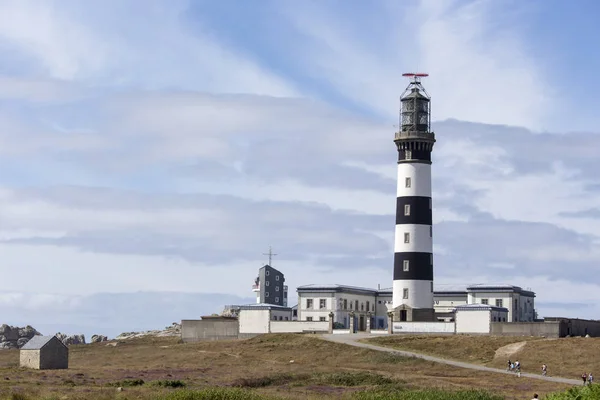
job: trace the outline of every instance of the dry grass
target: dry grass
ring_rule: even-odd
[[[555,339],[547,339],[535,337],[468,336],[463,335],[441,336],[394,335],[393,337],[384,337],[365,340],[370,343],[399,349],[408,350],[455,360],[464,361],[501,368],[505,368],[508,358],[514,361],[518,359],[521,363],[523,372],[539,373],[543,363],[548,364],[548,375],[558,376],[575,379],[579,378],[583,372],[597,372],[600,376],[600,338],[583,338],[579,337]],[[508,345],[525,341],[524,346],[510,346],[517,351],[504,351]]]
[[[0,398],[10,392],[21,391],[41,396],[57,395],[85,399],[115,399],[115,388],[108,385],[119,381],[140,379],[147,383],[159,380],[182,380],[189,389],[216,386],[252,387],[260,393],[270,394],[292,399],[339,398],[371,386],[389,383],[407,388],[482,389],[505,395],[507,399],[528,397],[535,391],[541,394],[566,389],[565,385],[499,374],[492,374],[450,367],[417,359],[398,357],[390,354],[324,341],[315,336],[287,334],[283,335],[263,335],[249,340],[235,340],[181,344],[175,338],[147,338],[120,342],[114,347],[101,343],[70,347],[70,369],[54,371],[38,371],[18,368],[18,350],[0,351]],[[145,385],[124,388],[128,399],[145,398],[152,393],[174,390]]]

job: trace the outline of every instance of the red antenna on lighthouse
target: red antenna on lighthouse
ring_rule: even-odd
[[[413,78],[412,82],[415,83],[420,83],[420,79],[424,77],[428,77],[430,75],[426,73],[403,73],[402,76],[405,77]]]

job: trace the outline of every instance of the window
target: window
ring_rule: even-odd
[[[406,177],[405,180],[405,188],[411,188],[411,177]]]
[[[326,299],[320,299],[319,304],[319,308],[321,309],[325,309],[326,307]]]
[[[308,317],[307,316],[306,321],[313,321],[313,317]]]
[[[266,276],[269,276],[270,272],[269,270],[266,270],[265,273]]]
[[[409,290],[410,289],[406,288],[404,289],[403,290],[403,299],[408,299],[409,291]]]
[[[410,216],[410,204],[406,204],[405,206],[404,204],[404,215],[406,216]]]
[[[265,283],[265,286],[269,286],[270,284],[269,280],[268,282],[267,280]]]
[[[430,283],[431,288],[430,289],[433,294],[433,282]],[[452,301],[451,305],[453,303]]]
[[[432,237],[432,226],[430,226],[430,237]]]
[[[366,303],[366,310],[369,311],[370,311],[370,303],[368,300]]]
[[[343,302],[343,309],[346,310],[347,310],[348,305],[347,303],[347,299],[344,299]]]
[[[482,299],[481,302],[481,304],[488,305],[489,302],[488,299]]]
[[[430,211],[432,208],[432,200],[433,199],[429,198],[429,205]]]
[[[497,307],[503,307],[503,299],[496,299],[495,303]]]
[[[357,300],[355,300],[355,310],[358,311],[359,307],[359,301]]]
[[[404,272],[408,272],[409,270],[409,260],[403,260],[403,270]]]
[[[372,306],[372,310],[374,313],[375,309],[375,304],[373,304]]]
[[[404,243],[410,243],[410,234],[409,232],[405,232],[404,235]]]
[[[364,303],[361,303],[361,311],[364,311]]]
[[[275,290],[278,291],[279,291],[280,287],[278,286],[276,286]]]
[[[275,300],[276,303],[280,302],[279,301],[279,297],[276,297]]]
[[[312,309],[313,307],[313,299],[307,299],[306,304],[306,308],[308,309]]]
[[[412,151],[410,150],[405,150],[405,159],[408,160],[412,159]]]
[[[281,316],[279,316],[279,321],[282,321],[283,319],[283,317]]]
[[[277,321],[277,316],[273,316],[272,319],[272,320]]]
[[[269,297],[269,292],[265,292],[265,297]]]
[[[433,253],[431,253],[430,256],[430,265],[433,265]]]
[[[382,301],[380,300],[379,299],[378,304],[382,304]]]
[[[285,321],[288,321],[289,319],[290,318],[286,316],[285,319]]]
[[[279,280],[280,276],[278,275],[276,275],[276,281],[279,281],[280,279]]]
[[[326,321],[326,317],[321,316],[320,318],[319,316],[319,320],[323,322],[324,321]]]

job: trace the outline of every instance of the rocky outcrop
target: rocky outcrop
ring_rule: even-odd
[[[85,336],[83,334],[77,335],[67,335],[59,332],[55,335],[66,345],[71,345],[86,344],[85,340]]]
[[[32,327],[28,325],[25,327],[15,327],[4,324],[0,326],[0,349],[8,349],[21,348],[25,344],[33,337],[37,335],[42,335]]]
[[[109,341],[108,340],[107,336],[102,335],[98,335],[94,334],[96,335],[92,335],[90,343],[97,343],[105,341]]]
[[[155,330],[139,332],[125,332],[121,334],[114,339],[118,340],[123,340],[143,337],[150,336],[158,337],[175,336],[181,336],[181,325],[174,322],[171,326],[167,326],[164,330]]]

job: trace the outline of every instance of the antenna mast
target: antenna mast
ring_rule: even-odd
[[[278,254],[272,252],[272,249],[270,245],[269,248],[269,252],[267,253],[262,253],[262,255],[268,255],[268,265],[271,266],[272,266],[272,257],[278,255]]]

